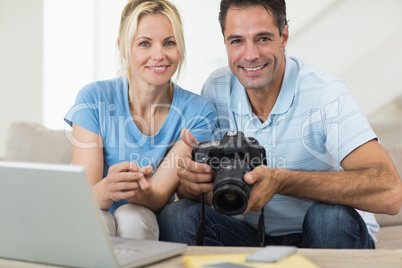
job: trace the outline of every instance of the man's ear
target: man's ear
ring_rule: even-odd
[[[289,39],[289,32],[288,25],[285,25],[281,35],[282,43],[281,45],[283,50],[285,50],[287,43]]]

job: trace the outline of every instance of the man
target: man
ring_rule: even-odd
[[[217,69],[205,83],[202,94],[214,104],[218,114],[217,126],[221,137],[227,130],[241,130],[247,136],[256,138],[267,151],[268,166],[260,166],[245,174],[244,179],[252,187],[244,218],[224,216],[207,205],[205,212],[205,245],[259,246],[259,239],[257,230],[259,211],[264,207],[265,225],[265,245],[290,245],[313,248],[374,248],[375,233],[379,228],[372,213],[398,214],[402,200],[402,188],[399,176],[391,160],[379,143],[363,114],[343,82],[295,58],[288,57],[285,51],[289,36],[285,0],[221,0],[219,18],[228,55],[229,68]],[[207,204],[211,204],[214,175],[209,166],[193,162],[189,156],[181,162],[179,195],[182,199],[165,207],[158,216],[162,240],[183,242],[193,245],[200,218],[200,193],[206,193]],[[197,143],[190,133],[184,129],[181,137],[190,147]]]

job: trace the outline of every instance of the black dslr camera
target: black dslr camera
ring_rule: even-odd
[[[192,157],[194,161],[207,164],[216,171],[215,181],[213,187],[213,205],[216,210],[223,214],[230,215],[240,214],[246,209],[250,193],[250,186],[244,180],[243,175],[261,164],[266,164],[266,155],[265,148],[259,145],[258,141],[251,137],[246,138],[242,132],[238,131],[228,131],[224,136],[222,140],[216,140],[207,142],[203,142],[194,147],[192,151]]]

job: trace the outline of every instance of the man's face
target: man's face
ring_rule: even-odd
[[[243,8],[233,7],[228,10],[226,21],[226,26],[224,31],[225,43],[228,55],[228,61],[230,69],[246,89],[267,89],[271,87],[275,87],[280,88],[285,67],[284,52],[288,38],[288,29],[286,25],[281,37],[278,28],[274,23],[273,16],[262,6],[253,6],[255,7]]]

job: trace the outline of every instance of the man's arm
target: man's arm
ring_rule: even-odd
[[[344,158],[341,165],[345,171],[329,172],[314,172],[294,171],[282,169],[273,169],[261,166],[246,174],[245,177],[246,182],[250,184],[255,184],[252,189],[248,207],[246,211],[250,209],[254,211],[258,211],[276,194],[287,195],[326,203],[347,205],[364,211],[394,215],[400,211],[402,200],[402,184],[399,176],[390,158],[380,144],[376,140],[372,140],[357,148]]]

